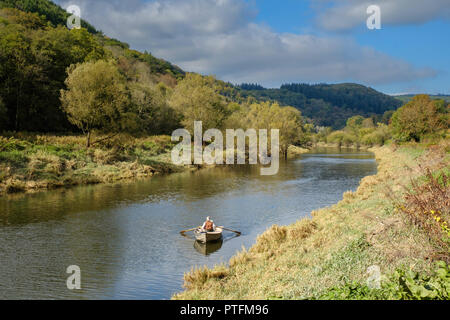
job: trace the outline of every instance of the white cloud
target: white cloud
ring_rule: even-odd
[[[425,23],[437,19],[450,19],[450,0],[351,0],[313,0],[313,5],[317,10],[318,13],[317,22],[319,26],[326,30],[339,31],[347,31],[357,27],[365,28],[368,16],[366,12],[367,8],[371,5],[377,5],[381,8],[382,25],[397,25]]]
[[[348,37],[320,37],[304,34],[278,33],[265,26],[251,22],[256,14],[255,8],[241,0],[166,0],[146,2],[135,0],[129,1],[80,0],[71,2],[60,1],[61,5],[78,4],[82,9],[82,17],[110,36],[129,43],[135,48],[149,51],[156,55],[174,63],[186,70],[207,74],[216,74],[219,78],[236,83],[243,82],[257,82],[267,86],[276,86],[286,82],[331,82],[354,81],[370,85],[409,81],[415,79],[433,76],[435,71],[428,69],[419,69],[401,60],[389,56],[370,48],[360,46]]]

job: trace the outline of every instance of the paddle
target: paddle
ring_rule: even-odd
[[[218,227],[224,229],[225,230],[233,232],[239,235],[243,234],[242,233],[238,231],[233,230],[225,227]]]
[[[202,227],[199,227],[201,226],[194,228],[186,230],[180,231],[180,234],[184,234],[184,233],[196,230]]]

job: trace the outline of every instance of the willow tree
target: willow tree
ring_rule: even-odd
[[[89,62],[69,67],[67,80],[65,82],[68,90],[61,90],[61,95],[62,109],[67,113],[69,121],[83,131],[86,136],[86,146],[91,147],[91,135],[94,130],[114,135],[125,129],[132,127],[135,123],[133,118],[135,115],[129,111],[130,102],[125,80],[113,63],[101,60],[96,62]]]
[[[265,129],[269,130],[274,129],[278,129],[280,133],[280,151],[286,159],[287,158],[289,146],[300,142],[304,134],[303,125],[303,119],[300,111],[292,107],[280,107],[278,103],[265,102],[261,103],[251,104],[247,119],[249,127],[257,129]]]
[[[170,99],[169,103],[182,117],[181,123],[188,130],[192,131],[194,126],[194,121],[202,121],[204,130],[215,128],[220,129],[222,126],[227,115],[225,98],[220,93],[220,87],[216,82],[215,78],[211,76],[206,77],[196,74],[187,74],[185,78],[176,86]]]

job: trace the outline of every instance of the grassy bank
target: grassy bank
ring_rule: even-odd
[[[378,147],[371,150],[375,153],[379,166],[377,175],[364,178],[356,192],[345,192],[343,200],[334,206],[313,212],[312,217],[288,226],[273,226],[258,238],[256,244],[248,250],[244,249],[233,257],[227,265],[219,265],[212,269],[205,268],[195,269],[185,275],[185,291],[175,295],[174,299],[383,299],[448,298],[450,287],[449,258],[449,234],[447,226],[450,214],[449,175],[450,169],[449,142],[443,142],[436,146],[428,146],[416,144]],[[379,267],[381,272],[381,287],[368,286],[369,273]],[[437,261],[446,261],[437,266]]]
[[[20,133],[0,136],[0,195],[21,192],[32,192],[38,190],[89,184],[108,183],[129,179],[150,177],[156,174],[178,172],[188,168],[195,169],[200,166],[177,166],[172,164],[171,154],[174,144],[169,136],[153,136],[142,138],[137,138],[127,135],[120,135],[108,140],[104,140],[86,149],[85,136],[74,135],[70,136],[61,136]],[[289,150],[289,156],[294,157],[309,150],[290,145]],[[95,140],[101,140],[106,137],[99,136]]]
[[[136,138],[122,134],[110,140],[103,141],[89,148],[85,147],[85,136],[63,136],[26,134],[22,134],[0,136],[0,194],[47,189],[84,184],[91,184],[111,182],[127,179],[146,177],[161,173],[168,173],[181,170],[182,169],[171,164],[170,153],[173,146],[169,136],[156,136],[144,138]],[[97,137],[99,141],[103,137]]]

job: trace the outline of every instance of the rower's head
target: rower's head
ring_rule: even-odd
[[[207,221],[211,221],[211,217],[209,215],[206,219]]]

